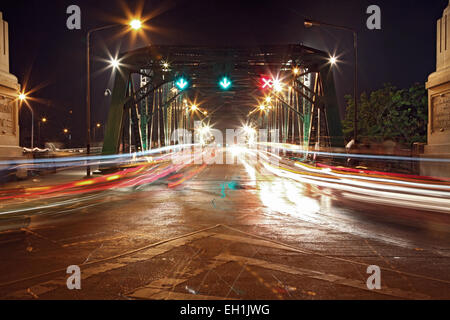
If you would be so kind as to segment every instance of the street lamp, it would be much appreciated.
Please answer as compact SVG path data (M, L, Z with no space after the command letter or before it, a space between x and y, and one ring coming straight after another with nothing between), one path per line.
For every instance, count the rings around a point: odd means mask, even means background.
M101 125L100 123L96 123L96 126L94 128L94 142L96 141L97 131L100 127L101 129Z
M110 60L110 64L113 69L117 69L119 67L120 63L118 59L114 58Z
M93 32L114 28L123 25L119 24L112 24L114 25L109 25L92 29L87 32L87 36L86 43L87 43L86 50L87 73L86 94L86 126L87 130L86 143L86 153L88 157L90 155L91 135L91 119L90 96L90 37ZM129 24L130 27L135 30L139 30L142 26L142 22L134 18ZM87 176L90 176L90 166L87 164L86 171ZM117 60L117 67L119 64Z
M137 19L133 19L130 23L130 27L135 30L137 30L141 29L142 25L141 21Z
M317 21L309 19L304 19L304 26L308 28L315 26L319 27L322 26L329 27L342 30L349 31L353 33L354 43L354 64L355 68L354 73L354 139L355 144L357 141L357 134L358 130L357 123L358 105L357 103L358 83L358 71L357 60L358 56L357 37L357 33L354 29L343 26L336 25ZM333 64L338 60L334 57L330 57L330 63ZM332 58L335 62L333 63Z
M37 141L38 147L40 146L41 136L41 123L46 123L48 118L44 117L38 122L38 139Z
M335 65L337 62L337 58L335 56L331 56L329 60L331 65Z
M21 104L24 102L25 102L25 104L30 111L31 113L31 137L30 148L33 149L34 147L34 111L28 103L26 103L26 101L27 97L25 93L21 92L18 96L18 98Z

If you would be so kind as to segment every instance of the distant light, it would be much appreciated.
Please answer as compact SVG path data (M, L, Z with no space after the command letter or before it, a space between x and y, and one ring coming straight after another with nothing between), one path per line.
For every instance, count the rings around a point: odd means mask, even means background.
M305 19L304 21L304 25L307 29L308 28L315 26L320 26L320 22L311 20L312 19Z
M20 93L18 97L19 99L19 100L23 101L26 100L26 95L24 93Z
M209 112L205 111L202 113L206 116L208 113Z
M120 63L116 58L114 58L110 60L110 65L113 69L117 69L119 67Z
M269 103L273 100L272 99L270 96L267 96L265 99L266 102Z
M139 30L142 26L142 24L140 20L136 19L135 19L130 22L130 27L135 30Z
M47 118L43 117L45 118L41 118L43 119L41 120L43 123L47 122Z
M98 123L96 125L97 128L101 127L101 125L102 124Z
M192 111L194 111L198 109L198 106L196 105L192 105L191 108Z
M300 72L299 68L295 68L291 71L296 75Z
M259 109L263 111L264 109L265 111L265 106L264 105L260 105L259 108Z
M65 133L68 133L69 131L69 130L65 128L66 129L63 129L64 134Z
M330 65L335 65L337 62L337 58L335 56L331 56L329 60L329 62L332 64Z
M246 125L245 126L244 124L243 129L247 134L253 134L257 131L255 129L250 126Z
M273 89L277 92L281 92L283 89L283 83L278 79L274 79L273 82ZM270 102L269 100L268 102Z

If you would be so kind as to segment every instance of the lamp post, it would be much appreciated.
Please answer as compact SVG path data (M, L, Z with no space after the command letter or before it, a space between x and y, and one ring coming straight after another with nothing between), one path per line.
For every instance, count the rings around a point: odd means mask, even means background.
M101 31L103 30L110 29L123 25L119 24L112 24L114 25L109 25L92 29L87 32L86 45L86 59L87 71L86 94L86 125L87 129L86 136L86 153L88 157L90 155L91 139L91 118L90 95L90 37L93 32ZM129 25L132 29L137 30L142 27L141 21L135 19L131 21ZM90 176L90 168L89 163L86 168L86 172L87 176Z
M43 123L43 124L47 122L47 118L45 117L43 117L38 123L38 139L37 141L38 147L40 146L41 136L41 123Z
M357 37L357 33L354 29L343 26L326 23L313 20L309 19L304 19L304 26L308 28L315 26L323 26L352 32L354 41L354 77L354 132L353 137L355 144L357 141L358 125L357 121L358 107L357 99L358 87L358 69L357 60L358 56ZM333 56L331 62L336 62L336 60Z
M100 123L96 123L96 126L94 128L94 144L97 140L97 130L101 128L101 124Z
M18 97L20 102L25 102L25 104L30 111L31 113L31 135L30 148L33 149L34 147L34 111L28 103L26 103L26 94L24 93L20 93Z

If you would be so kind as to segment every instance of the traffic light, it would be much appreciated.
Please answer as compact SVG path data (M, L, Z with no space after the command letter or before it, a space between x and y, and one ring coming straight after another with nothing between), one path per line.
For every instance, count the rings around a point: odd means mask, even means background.
M219 84L221 89L223 90L227 90L231 88L232 83L230 79L226 76L224 76L220 79Z
M175 84L177 88L181 91L186 90L189 85L189 81L184 77L182 76L175 79Z
M271 76L263 75L260 78L260 88L265 90L266 89L271 89L273 86L273 81Z

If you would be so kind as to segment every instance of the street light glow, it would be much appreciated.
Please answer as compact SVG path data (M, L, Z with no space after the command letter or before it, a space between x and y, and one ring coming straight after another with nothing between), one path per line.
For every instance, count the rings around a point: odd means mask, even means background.
M331 56L329 60L331 64L331 65L335 65L337 62L337 58L335 56Z
M272 99L270 96L267 96L265 99L266 102L269 103L273 100Z
M26 100L26 95L24 93L20 93L18 97L19 99L19 100L23 101Z
M133 19L130 23L130 27L135 30L137 30L141 29L142 25L141 21L137 19Z
M43 123L47 122L47 118L43 117L45 118L41 118L43 119L41 120Z
M120 63L118 60L119 59L113 58L110 61L110 65L113 69L117 69L119 67Z
M291 71L296 75L299 73L299 68L295 68Z
M278 79L274 79L273 82L273 89L277 92L281 92L283 89L283 83Z

